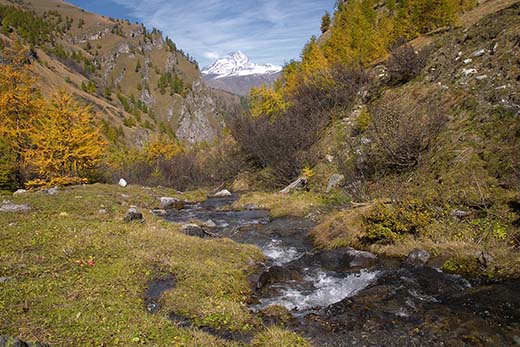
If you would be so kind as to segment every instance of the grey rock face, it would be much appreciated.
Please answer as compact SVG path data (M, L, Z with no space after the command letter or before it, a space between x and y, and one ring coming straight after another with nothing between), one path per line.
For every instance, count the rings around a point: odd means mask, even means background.
M217 121L217 106L215 101L204 89L201 81L196 81L193 86L192 91L186 98L181 109L181 115L177 132L176 131L177 138L192 144L203 142L210 142L218 135L217 128L210 120L212 118Z

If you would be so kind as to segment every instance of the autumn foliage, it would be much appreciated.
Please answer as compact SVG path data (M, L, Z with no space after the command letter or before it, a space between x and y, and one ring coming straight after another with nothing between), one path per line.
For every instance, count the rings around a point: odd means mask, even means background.
M89 172L97 166L102 158L105 142L101 136L100 131L94 125L90 106L85 106L74 100L72 96L61 90L55 95L51 104L43 112L45 117L39 117L33 121L33 127L30 137L32 145L25 153L27 163L35 168L37 174L43 178L68 177L83 177L88 176Z
M30 73L30 60L28 52L21 44L14 42L11 47L6 48L2 51L0 72L0 189L12 189L25 183L30 179L39 179L44 182L65 177L69 180L74 177L85 178L90 175L101 159L104 151L105 143L93 121L91 109L74 100L72 96L63 91L58 92L50 103L46 103L35 86L35 80Z

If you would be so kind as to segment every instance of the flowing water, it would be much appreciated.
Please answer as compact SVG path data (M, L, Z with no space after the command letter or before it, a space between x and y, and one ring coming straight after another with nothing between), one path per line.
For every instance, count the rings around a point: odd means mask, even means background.
M267 211L253 209L237 211L230 208L231 204L239 197L235 195L227 198L211 198L202 203L189 204L182 210L169 212L164 218L175 223L189 223L194 221L211 226L211 234L230 238L238 242L257 245L264 253L267 260L254 279L255 300L249 308L254 312L259 312L271 305L283 306L291 312L294 319L288 323L290 327L312 340L316 346L503 346L520 345L520 282L472 284L459 276L449 275L432 268L406 268L392 260L379 258L368 266L354 269L338 268L337 260L345 254L314 251L306 235L314 223L300 218L286 218L272 219Z

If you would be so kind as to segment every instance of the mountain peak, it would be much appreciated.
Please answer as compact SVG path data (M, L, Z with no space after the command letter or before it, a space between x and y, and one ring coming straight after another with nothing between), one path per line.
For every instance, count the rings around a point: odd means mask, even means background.
M269 64L264 64L262 65L253 63L246 54L239 50L229 53L226 57L219 59L206 67L201 72L205 75L212 75L216 79L225 77L238 76L265 75L275 74L281 71L282 67Z

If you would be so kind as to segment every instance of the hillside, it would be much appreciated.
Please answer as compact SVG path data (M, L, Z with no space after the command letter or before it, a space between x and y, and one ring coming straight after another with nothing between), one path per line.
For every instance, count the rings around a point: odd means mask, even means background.
M519 117L518 44L520 4L516 1L487 1L467 10L448 26L430 28L423 34L412 33L410 44L398 39L398 44L387 46L382 37L381 46L354 41L345 46L345 42L361 34L378 40L378 34L401 30L399 11L390 12L381 2L369 7L359 7L364 2L350 1L340 6L330 29L322 38L310 41L302 53L303 61L286 65L281 79L273 88L258 90L252 104L254 117L243 117L234 128L237 139L250 155L258 173L254 176L257 186L272 186L275 181L280 188L299 177L305 177L310 190L318 193L329 192L330 199L346 209L317 219L322 223L311 233L316 245L321 248L353 247L383 254L403 257L414 249L425 249L439 257L439 264L449 271L496 277L518 276L520 258L518 247L520 241L518 200L520 188L519 163ZM376 22L370 31L356 32L347 23L366 21ZM269 204L274 202L264 196L252 196L243 203ZM339 67L336 63L342 55L344 60ZM381 18L390 18L386 24Z
M196 63L186 54L178 49L170 39L164 38L161 32L155 29L148 31L143 26L125 21L92 14L60 0L24 1L1 0L0 4L32 13L49 27L49 34L34 45L37 59L33 60L32 68L45 96L49 96L62 87L94 105L96 113L103 122L104 131L110 140L131 144L144 144L153 133L164 133L190 143L212 141L220 132L223 126L222 119L216 106L217 101L213 94L198 84L201 76ZM14 24L4 30L1 39L8 40L8 31L17 32L20 27Z

